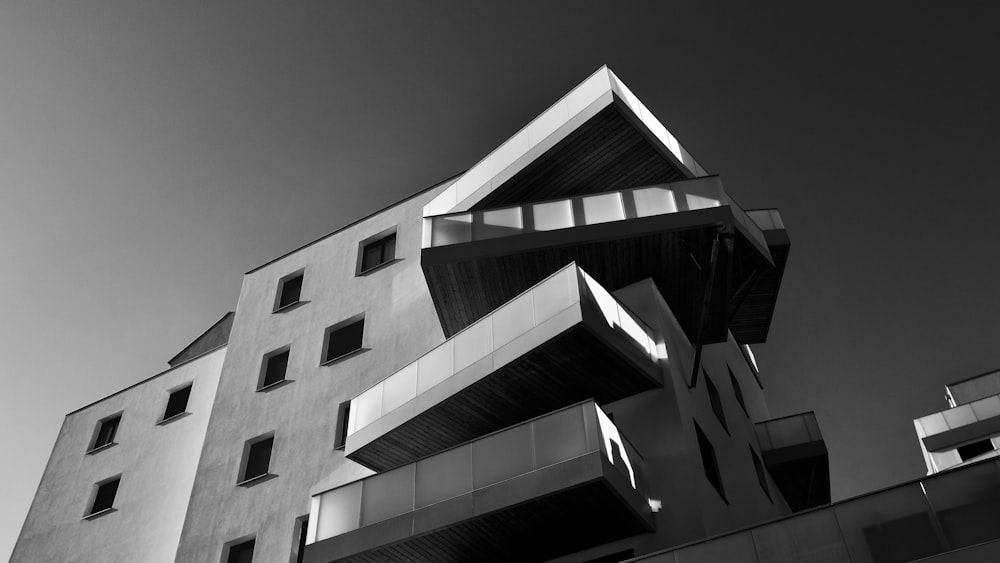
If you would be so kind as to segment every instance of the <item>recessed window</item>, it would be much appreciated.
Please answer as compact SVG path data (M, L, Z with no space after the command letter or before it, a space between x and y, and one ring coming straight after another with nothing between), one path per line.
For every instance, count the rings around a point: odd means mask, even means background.
M765 473L764 467L759 457L753 448L754 447L748 445L759 484L767 497L771 500L770 492Z
M192 385L188 385L170 393L165 411L161 421L166 421L185 413L190 395Z
M345 401L339 405L337 420L336 433L334 445L334 449L344 449L346 443L348 424L350 413L350 401Z
M361 252L361 262L359 270L359 274L374 269L395 259L396 237L396 232L392 233L377 239L371 242L364 243Z
M721 399L721 396L713 383L705 372L705 380L712 409L716 417L722 426L728 433L728 429Z
M727 364L727 367L734 392L737 401L746 415L750 417L745 403L745 399L740 385L736 377L731 368Z
M285 381L290 352L290 347L285 347L265 355L262 361L262 368L260 378L258 384L258 390L262 390Z
M709 440L704 434L696 422L695 427L700 454L705 474L706 477L724 500L726 499L722 480L716 455L714 448Z
M300 271L284 277L279 280L278 287L278 292L274 309L276 311L289 307L300 302L302 286L304 277L304 272Z
M107 447L114 444L114 440L121 421L121 413L104 419L99 422L89 451L93 451Z
M362 349L362 341L364 329L364 317L362 316L332 326L326 329L324 340L324 351L322 363L328 363Z
M992 443L990 439L985 439L957 448L958 453L963 461L967 461L986 453L994 450Z
M295 563L304 563L305 559L305 551L308 532L309 518L307 514L296 519L296 525L297 531L295 538L297 548L294 554L294 559Z
M269 467L274 439L272 434L268 434L245 442L243 460L238 485L264 477L269 475Z
M91 516L108 511L112 509L120 481L120 475L96 484L96 489L93 501L87 516Z
M255 544L255 538L239 542L229 546L227 550L225 561L227 563L252 563Z

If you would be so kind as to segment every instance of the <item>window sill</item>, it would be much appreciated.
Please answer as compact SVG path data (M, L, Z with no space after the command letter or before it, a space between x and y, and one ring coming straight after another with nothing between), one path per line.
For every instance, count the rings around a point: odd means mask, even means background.
M86 515L80 520L92 520L111 513L118 510L112 507L112 508L103 509L103 510Z
M116 442L111 442L101 446L93 448L87 451L85 455L92 455L108 449L119 444Z
M372 267L365 270L360 270L356 273L356 277L363 277L394 264L403 260L402 258L393 258L393 259L382 263Z
M273 390L288 384L292 383L296 380L283 379L257 388L255 392L269 392Z
M300 300L290 304L277 308L272 311L272 314L284 313L297 308L300 306L310 303L310 301L304 301Z
M343 361L367 351L371 348L360 348L341 355L331 359L321 362L320 366L328 366Z
M256 476L239 482L235 485L242 487L249 488L270 480L278 476L271 473L267 473L262 475Z
M192 414L191 412L185 411L172 416L167 418L165 418L156 423L157 426L162 426L186 417Z

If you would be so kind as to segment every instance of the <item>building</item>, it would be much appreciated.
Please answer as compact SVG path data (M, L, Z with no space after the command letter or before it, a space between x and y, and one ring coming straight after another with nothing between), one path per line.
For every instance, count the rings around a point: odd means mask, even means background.
M237 308L180 353L166 372L68 415L14 551L13 561L308 561L619 561L694 542L830 503L827 451L812 413L771 420L750 344L766 341L790 244L777 210L744 210L608 68L601 68L468 171L250 271L244 278Z

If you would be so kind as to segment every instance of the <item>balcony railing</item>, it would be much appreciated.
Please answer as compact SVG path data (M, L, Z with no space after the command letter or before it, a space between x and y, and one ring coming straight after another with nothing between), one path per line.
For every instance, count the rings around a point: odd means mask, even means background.
M461 331L420 358L384 379L351 400L348 423L348 437L460 372L494 353L582 300L596 305L609 327L628 338L639 352L653 362L666 357L666 347L657 344L652 329L632 313L580 268L571 263L495 311Z
M585 486L612 487L615 492L606 499L599 489L591 490L595 512L573 516L581 519L581 526L615 527L624 506L632 521L626 536L648 530L652 522L644 491L643 460L594 401L585 401L380 474L374 475L313 496L306 561L348 560L358 554L391 556L391 552L372 553L411 542L408 553L425 553L430 560L448 561L448 544L456 539L452 534L434 534L460 524L466 539L481 533L491 537L504 534L514 554L518 543L527 545L540 537L519 537L512 527L492 523L489 516L513 509L528 510L543 520L547 512L572 498L560 496ZM562 547L574 552L594 539L585 536L557 540L570 543ZM533 533L543 536L548 533L543 522ZM489 554L477 555L475 560L490 560ZM601 514L616 522L600 522ZM563 522L553 522L553 528L564 528ZM531 503L544 499L544 503L533 507ZM490 542L482 542L484 550Z
M937 435L982 421L994 418L1000 417L1000 394L998 394L960 405L950 409L919 418L914 421L921 438Z

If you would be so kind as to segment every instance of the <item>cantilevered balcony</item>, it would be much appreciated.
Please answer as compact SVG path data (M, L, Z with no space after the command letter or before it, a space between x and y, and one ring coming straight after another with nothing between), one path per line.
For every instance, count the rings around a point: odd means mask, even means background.
M791 509L796 512L831 502L830 489L828 453L814 413L808 412L756 423L755 428L764 462Z
M715 342L726 340L730 317L754 343L765 335L781 275L770 277L767 287L755 285L775 268L764 232L727 194L716 176L511 206L425 217L422 266L446 336L455 333L573 260L611 291L647 278L652 278L692 342ZM741 314L744 304L752 314ZM701 314L707 302L707 314Z
M602 405L661 385L658 362L667 353L651 330L581 269L571 263L350 401L345 454L351 459L375 470L383 471L590 397Z
M653 521L645 490L641 458L594 401L586 401L402 466L316 495L312 499L305 559L307 563L398 561L449 562L539 561L653 530Z

